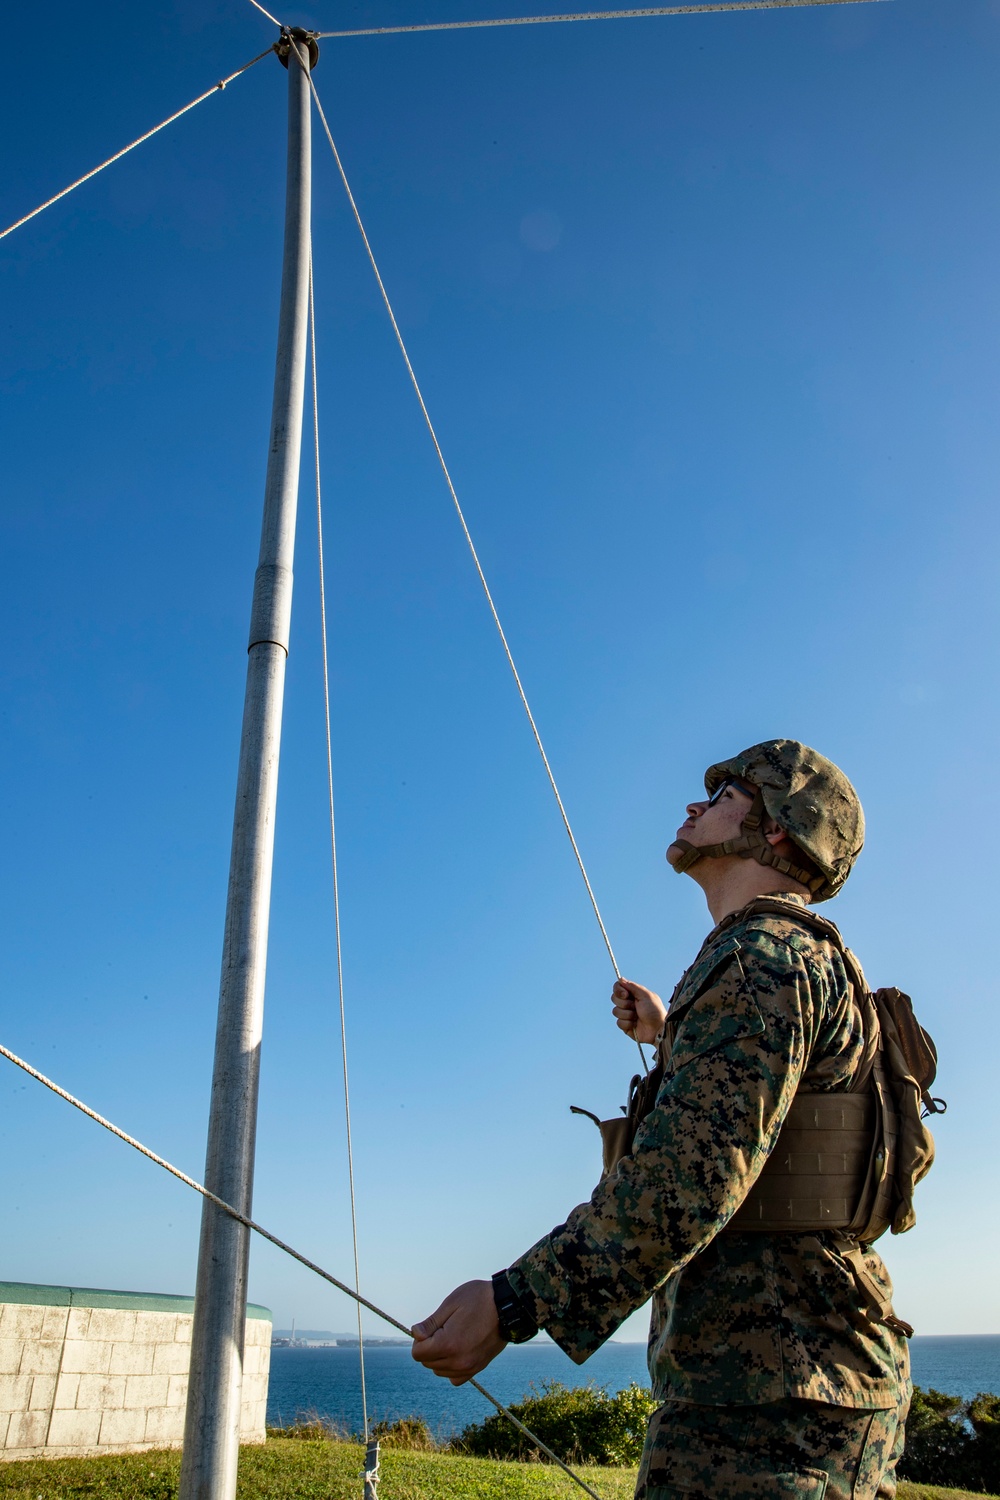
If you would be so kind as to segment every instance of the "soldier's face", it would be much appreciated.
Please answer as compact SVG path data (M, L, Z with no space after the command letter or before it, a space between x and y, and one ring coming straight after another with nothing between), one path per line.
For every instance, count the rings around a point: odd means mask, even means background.
M712 798L687 804L687 819L677 830L675 837L695 846L713 845L739 836L743 821L753 801L754 792L742 783L731 780ZM667 860L672 863L683 853L673 842L667 850Z

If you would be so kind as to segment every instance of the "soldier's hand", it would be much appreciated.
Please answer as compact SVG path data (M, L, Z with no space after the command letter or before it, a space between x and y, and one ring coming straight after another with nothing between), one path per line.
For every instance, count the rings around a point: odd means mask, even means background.
M506 1342L501 1335L491 1281L476 1280L464 1284L453 1291L430 1317L413 1327L414 1341L411 1352L413 1358L457 1386L480 1372L505 1346Z
M612 1006L618 1028L641 1043L654 1043L661 1029L667 1013L665 1005L657 994L641 985L625 979L618 979L612 990Z

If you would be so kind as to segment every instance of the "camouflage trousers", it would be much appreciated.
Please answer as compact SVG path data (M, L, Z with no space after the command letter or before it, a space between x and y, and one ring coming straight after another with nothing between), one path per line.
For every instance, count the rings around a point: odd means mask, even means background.
M892 1500L896 1493L895 1468L902 1451L907 1402L887 1410L861 1410L790 1398L757 1406L703 1406L668 1400L651 1417L636 1489L636 1500L787 1500L885 1500Z

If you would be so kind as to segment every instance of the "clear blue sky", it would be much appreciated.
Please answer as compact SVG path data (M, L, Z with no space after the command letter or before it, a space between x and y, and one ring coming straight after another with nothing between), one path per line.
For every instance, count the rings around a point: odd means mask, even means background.
M803 737L842 764L862 792L870 842L834 915L875 983L905 987L941 1046L939 1164L920 1194L918 1229L887 1247L901 1313L923 1332L999 1332L996 1087L998 388L1000 352L1000 7L995 0L901 0L874 6L326 42L316 76L626 972L668 993L709 925L698 889L667 872L662 852L707 763L768 735ZM201 1174L251 580L258 533L275 332L283 191L285 72L272 59L0 245L3 413L3 1040L187 1170ZM316 139L315 240L344 922L364 1284L404 1319L425 1314L454 1282L502 1267L590 1191L598 1166L597 1134L567 1106L616 1111L635 1058L608 1018L611 974L340 188ZM259 1130L257 1217L343 1275L350 1265L331 931L312 499L304 481L279 818ZM172 0L99 12L56 0L3 60L4 224L271 43L272 27L243 0ZM193 1284L199 1206L193 1196L3 1063L3 1277L187 1293ZM346 1304L268 1247L254 1247L251 1292L286 1326L349 1327ZM509 13L504 0L319 0L281 14L316 28Z

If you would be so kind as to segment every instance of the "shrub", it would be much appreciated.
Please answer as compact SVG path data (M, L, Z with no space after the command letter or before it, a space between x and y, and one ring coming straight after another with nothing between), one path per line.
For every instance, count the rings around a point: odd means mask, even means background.
M349 1441L352 1435L344 1426L322 1416L314 1411L299 1414L294 1423L283 1427L267 1428L267 1437L309 1441Z
M974 1440L965 1423L964 1404L960 1398L948 1396L932 1388L925 1392L915 1386L906 1426L905 1454L899 1465L900 1477L931 1484L952 1485L959 1483L957 1476L965 1471L970 1448Z
M438 1445L425 1420L418 1416L409 1416L390 1422L386 1420L377 1423L371 1428L372 1437L377 1438L384 1446L419 1451L435 1451Z
M975 1435L972 1456L975 1465L970 1468L971 1483L986 1492L993 1494L1000 1492L1000 1397L992 1394L980 1393L966 1405L966 1418Z
M899 1465L899 1477L919 1483L948 1486L995 1494L1000 1492L1000 1397L982 1392L968 1402L932 1389L925 1391L916 1386L906 1426L905 1451Z
M330 1441L363 1444L364 1440L362 1433L353 1431L343 1424L314 1412L299 1413L293 1425L266 1429L268 1437L306 1441ZM371 1436L378 1439L383 1446L420 1451L437 1451L438 1445L424 1418L414 1415L391 1421L387 1419L371 1424Z
M630 1465L639 1462L648 1420L656 1404L650 1392L634 1383L612 1396L595 1385L569 1388L553 1380L532 1391L509 1409L564 1461L610 1465ZM539 1457L536 1447L504 1417L498 1413L479 1424L469 1425L452 1444L452 1450L479 1457L530 1459Z

